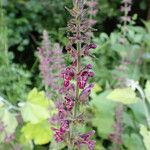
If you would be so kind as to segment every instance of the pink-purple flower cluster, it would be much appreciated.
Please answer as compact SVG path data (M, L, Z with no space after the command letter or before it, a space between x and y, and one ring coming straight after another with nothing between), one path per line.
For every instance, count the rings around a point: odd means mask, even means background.
M114 132L110 134L110 140L114 143L118 145L118 146L122 144L122 134L123 130L122 123L123 125L122 121L123 115L122 117L124 108L122 104L121 104L119 105L118 105L116 109L115 116L116 121L114 127Z
M59 81L59 74L64 66L64 61L62 56L62 52L59 44L58 43L52 44L49 39L48 33L45 29L43 32L43 40L41 48L38 48L38 54L40 62L40 71L42 75L43 83L45 87L47 94L51 97L52 97L52 93L55 93L55 91L59 91L61 83L57 82Z
M94 149L95 141L90 139L91 136L94 135L95 131L94 130L89 132L88 133L79 135L80 137L76 142L76 143L78 150L82 149L80 147L85 144L88 145L88 149L91 150L93 150Z
M88 7L88 11L89 17L88 22L91 27L92 27L98 22L94 19L95 17L98 12L98 4L97 0L90 0L86 2L86 4ZM88 32L86 33L92 36L94 34L92 32Z
M77 74L76 73L76 66L71 66L70 68L70 66L65 69L62 73L62 76L64 80L64 87L68 87L70 85L70 81L75 78L75 74L76 75L78 87L81 89L84 89L89 77L93 77L94 75L95 74L91 71L89 70L92 69L92 65L90 64L88 65L84 68Z
M88 84L88 79L94 76L91 63L85 66L82 65L81 58L90 55L91 50L96 48L96 44L90 43L90 37L85 33L91 31L91 27L88 22L86 14L85 4L83 0L73 0L73 9L67 9L74 18L69 21L68 25L69 37L68 36L69 41L66 47L67 52L71 55L72 60L72 64L67 67L61 72L61 76L64 82L63 86L60 91L63 96L63 100L59 100L56 104L57 111L58 113L52 118L52 122L57 124L58 127L53 127L54 135L56 142L66 142L69 149L75 147L79 149L82 145L87 146L89 150L94 150L95 141L89 139L94 134L94 130L85 134L81 134L80 132L74 132L76 128L80 123L84 121L84 112L82 112L82 105L88 104L88 99L92 88L93 88L94 84Z
M93 19L96 15L98 11L97 7L98 5L98 4L97 0L90 0L86 2L86 4L89 8L88 15L89 13L89 24L92 26L96 24L98 22L94 19Z
M130 22L131 21L131 17L129 15L130 10L131 12L131 8L132 0L122 0L121 12L125 13L124 14L121 18L122 22L124 22L124 24L126 24Z

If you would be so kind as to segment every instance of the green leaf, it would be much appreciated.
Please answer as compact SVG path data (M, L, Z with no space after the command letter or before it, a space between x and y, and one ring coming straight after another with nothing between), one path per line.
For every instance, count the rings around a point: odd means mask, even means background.
M45 95L44 91L42 91L38 92L36 88L35 88L29 92L27 99L27 101L37 104L44 107L48 107L49 103L48 100Z
M149 132L145 126L141 124L140 127L140 133L143 137L143 139L145 146L147 150L150 150L150 130Z
M103 147L102 143L98 142L96 142L95 149L96 150L107 150Z
M137 34L134 38L134 42L137 43L141 43L141 42L143 39L144 38L143 35L139 34Z
M27 101L21 109L21 113L23 118L25 122L29 122L28 121L34 124L38 123L39 121L47 119L50 115L49 114L48 109L45 108L39 105L32 103L28 102Z
M109 91L105 91L107 92L104 92L98 95L94 95L94 97L92 97L92 99L91 104L90 102L93 111L93 115L91 123L92 123L92 125L96 127L98 131L98 133L101 137L106 138L107 138L109 134L113 131L113 125L115 121L114 118L115 112L115 108L116 104L111 101L110 101L105 97L108 95Z
M142 110L144 110L143 103L142 101L139 101L133 105L128 106L132 111L134 115L135 119L134 117L133 121L137 121L138 125L140 123L138 122L143 123L145 123L145 112Z
M4 104L1 100L0 103L0 108L4 106Z
M5 128L5 132L1 132L0 135L0 143L4 143L4 142L6 135L10 135L14 133L15 133L15 131L18 125L17 118L16 120L15 114L11 113L8 109L9 108L3 107L1 107L0 110L0 122L1 120L4 124Z
M120 102L124 104L132 104L137 102L138 98L136 97L136 93L130 88L123 88L121 89L115 89L106 97L109 99L113 101Z
M93 90L95 93L100 92L102 91L102 87L100 86L96 83L95 85L94 83L94 87Z
M21 108L21 113L23 118L25 122L29 122L33 124L35 124L50 117L54 112L55 114L54 103L52 101L47 99L44 92L42 91L43 92L38 92L36 88L34 88L28 95L27 102L23 103L23 106ZM48 110L48 107L52 108L51 109L51 111Z
M124 125L124 131L127 127L127 129L132 128L134 129L135 127L134 122L131 115L129 113L125 112L123 114L123 120L122 121Z
M123 139L125 147L127 147L128 150L145 150L144 146L143 145L142 140L138 134L132 133L131 135L125 134L123 135Z
M26 142L29 141L33 140L35 144L36 144L40 145L45 144L51 141L52 137L52 129L51 131L50 126L47 120L40 122L36 124L33 124L29 123L24 126L21 131L24 134L21 136L24 136Z
M0 108L0 120L3 122L6 127L5 128L6 133L9 134L13 134L15 132L16 128L18 125L17 119L16 118L14 114L10 112L9 111L9 110L4 107L2 108Z
M145 90L145 93L146 97L150 104L150 81L147 81L146 84L144 92Z
M117 42L117 38L118 38L116 33L114 33L112 32L110 36L110 40L112 45L116 43Z

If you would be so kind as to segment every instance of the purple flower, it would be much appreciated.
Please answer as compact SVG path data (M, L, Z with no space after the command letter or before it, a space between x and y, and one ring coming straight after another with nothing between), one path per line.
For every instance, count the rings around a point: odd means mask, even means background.
M80 136L84 141L88 141L93 134L94 136L95 131L93 131L95 130L91 131L85 134L81 134Z
M121 7L121 12L126 12L124 11L130 12L131 10L131 6L126 6L128 7L122 6Z
M62 88L59 90L62 96L62 99L57 103L56 104L57 111L58 113L54 116L53 121L57 123L58 128L53 128L55 140L58 142L65 142L69 149L71 149L76 146L79 147L82 145L87 145L87 146L89 150L93 150L94 149L95 141L90 140L90 138L94 133L94 131L89 132L86 134L79 134L77 130L75 133L75 127L79 125L77 124L83 123L84 119L85 119L81 108L82 108L82 105L86 105L86 103L80 103L83 102L87 102L87 100L90 94L93 84L90 84L90 85L86 87L88 83L88 79L94 76L94 74L92 70L92 65L90 64L83 66L81 60L82 57L90 55L90 49L95 49L96 45L93 43L89 43L91 37L86 34L91 31L91 27L88 22L88 20L86 17L84 4L85 4L83 0L74 0L73 3L73 9L67 9L70 13L73 18L69 21L68 26L68 32L70 33L68 39L69 40L66 49L68 53L71 57L72 63L62 71L60 76L63 80L64 83ZM96 6L95 2L94 4L93 2L92 6Z
M90 49L94 49L98 46L97 45L93 43L89 45Z
M75 59L77 58L77 53L75 49L72 45L71 46L70 44L66 46L66 49L69 54Z
M64 133L65 132L63 132L59 129L54 128L50 128L56 133L54 135L56 142L62 142L64 138L63 139Z
M99 4L95 1L89 1L85 4L87 4L87 6L91 7L95 7Z
M84 89L84 87L85 87L89 77L93 77L94 75L95 74L91 71L89 71L89 68L88 70L87 65L79 74L77 79L78 85L78 86L80 89ZM88 66L89 66L89 65L88 64ZM90 67L91 67L91 66L90 65Z
M58 111L58 113L59 119L63 119L67 116L67 112L64 108L60 108Z
M123 7L122 5L120 11L124 13L124 14L121 18L121 20L124 24L125 25L130 22L131 22L131 16L130 18L129 13L131 10L131 6L132 0L124 0L122 1Z
M92 15L96 15L98 11L99 10L91 10L87 12Z
M74 102L71 98L65 97L66 101L64 103L65 106L67 111L71 111L72 110L74 106Z
M89 97L89 96L91 92L91 90L94 86L94 84L91 84L85 88L81 93L79 97L79 101L84 102L86 102Z
M87 145L89 150L94 150L95 145L95 141L91 140L90 141L90 137L96 132L94 130L89 132L88 133L79 135L79 139L75 142L77 143L75 143L78 148L80 148L80 146L86 144Z
M69 121L68 120L64 120L62 121L61 122L61 126L60 130L65 133L67 131L69 131Z
M61 80L59 79L59 75L61 71L64 66L64 61L62 55L61 49L59 44L58 43L52 44L49 39L48 33L45 29L43 32L43 38L42 45L39 49L38 47L38 55L40 62L40 66L39 66L43 81L43 83L45 87L47 95L48 96L52 98L55 96L57 90L58 92L59 90L61 85ZM60 82L58 82L59 80Z
M90 49L95 49L97 47L96 44L92 44L94 43L86 45L82 48L83 54L84 56L88 56L90 53Z
M94 18L98 11L98 7L97 9L98 4L97 0L92 1L94 0L90 1L92 0L88 1L87 0L86 4L89 8L88 15L89 13L89 17L90 19L88 21L90 25L91 26L95 25L96 21L95 22L93 18ZM93 21L91 22L92 19Z
M114 130L114 132L109 135L111 136L109 136L112 142L118 145L121 145L122 143L122 135L123 129L122 125L123 109L124 109L122 104L118 105L116 109L115 116L116 121L114 127L115 132Z
M64 80L64 86L67 87L69 86L71 80L73 79L74 75L74 70L72 68L68 67L61 73Z
M92 65L90 64L89 64L84 68L88 69L92 69Z

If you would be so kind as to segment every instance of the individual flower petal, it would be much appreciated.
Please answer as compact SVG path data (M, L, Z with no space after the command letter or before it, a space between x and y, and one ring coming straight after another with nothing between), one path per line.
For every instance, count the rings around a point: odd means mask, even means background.
M74 76L74 70L72 68L68 67L61 73L63 78L64 78L64 87L68 87L70 83L70 81Z
M94 84L90 84L89 86L84 89L81 93L79 97L79 101L84 102L86 102L89 97L89 96L91 92L91 90L94 86Z
M96 15L98 11L99 10L90 10L88 13L92 15Z
M66 101L64 103L65 107L67 111L71 111L72 110L74 106L74 102L71 98L65 97Z
M56 133L54 135L56 142L62 142L64 138L63 139L63 135L64 133L60 131L61 130L54 128L50 128Z
M81 134L80 136L84 141L89 140L92 135L94 135L95 131L93 130L85 134Z
M91 131L85 134L81 134L79 139L75 142L75 146L76 144L79 149L81 145L86 144L89 150L94 150L95 144L96 142L92 140L90 140L90 137L95 133L94 129L93 131Z
M131 6L125 7L126 6L121 6L121 12L130 12L131 10Z
M89 7L96 7L98 3L95 1L90 1L86 3Z
M63 120L65 121L61 121L61 126L60 130L65 133L65 132L69 130L69 121L67 120Z

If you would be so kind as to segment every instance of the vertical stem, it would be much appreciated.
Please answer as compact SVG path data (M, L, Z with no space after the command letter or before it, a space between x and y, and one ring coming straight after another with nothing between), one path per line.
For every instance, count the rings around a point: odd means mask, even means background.
M75 92L75 104L73 112L73 118L76 118L78 109L79 109L79 105L78 103L79 97L79 93L78 80L77 82L78 75L80 71L81 67L81 59L80 54L81 56L80 52L81 54L81 41L77 41L76 45L77 49L77 61L76 74L75 79L76 83ZM68 150L73 150L74 146L74 145L71 140L72 140L73 132L75 132L76 129L74 125L72 123L72 126L70 128L70 133L69 138L70 142L69 140ZM78 30L76 34L77 37L80 37L81 36L80 29L80 19L77 19L76 17L78 24Z
M119 144L113 143L113 150L120 150L120 149L118 145Z
M77 51L78 55L77 62L76 77L76 96L75 103L74 114L73 114L75 118L77 114L78 105L79 93L79 89L77 81L77 76L80 71L80 58L81 60L80 56L81 46L81 42L78 42L77 45Z
M123 35L125 38L126 34L127 21L124 21L123 24ZM125 9L124 13L124 17L127 17L128 15L128 11L127 10L128 4L126 2L124 5Z
M76 75L76 79L75 77L76 82L76 86L75 93L76 91L75 100L75 104L73 114L73 118L76 118L78 109L79 109L78 98L79 100L79 89L77 81L77 76L80 71L81 65L80 67L81 63L80 65L81 57L80 58L81 47L81 42L79 42L81 41L77 42L77 53L78 55L77 60ZM73 150L74 145L71 140L72 138L73 133L71 132L75 131L75 126L72 125L70 128L70 133L69 137L70 141L69 140L68 150Z

